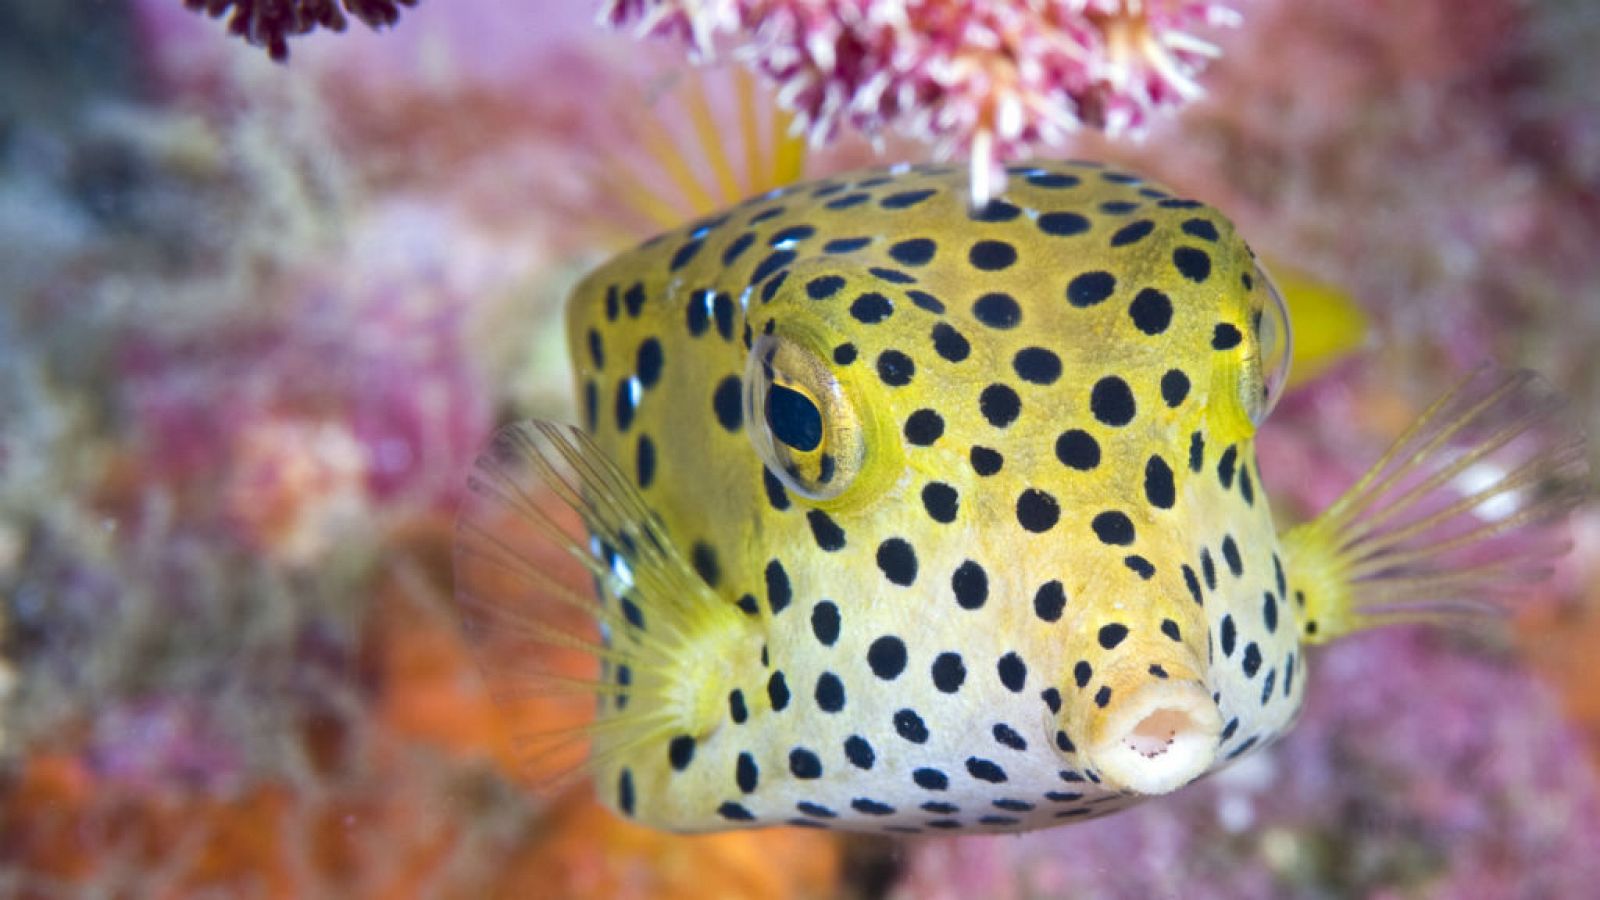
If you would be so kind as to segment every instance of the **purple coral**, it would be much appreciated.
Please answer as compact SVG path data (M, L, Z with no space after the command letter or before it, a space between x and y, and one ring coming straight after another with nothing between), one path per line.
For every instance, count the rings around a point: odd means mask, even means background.
M329 284L312 275L276 319L180 340L154 335L127 343L120 368L128 410L142 435L153 474L163 482L213 485L225 518L272 558L300 565L315 561L371 515L450 508L459 485L457 474L471 458L491 416L489 402L465 332L468 310L437 284L406 284L369 273L370 285Z
M414 7L417 0L184 0L184 5L191 10L201 11L214 18L228 16L228 32L244 38L253 45L266 47L273 59L283 61L288 55L287 38L307 34L320 28L340 32L346 28L346 11L376 30L391 26L398 20L401 6Z

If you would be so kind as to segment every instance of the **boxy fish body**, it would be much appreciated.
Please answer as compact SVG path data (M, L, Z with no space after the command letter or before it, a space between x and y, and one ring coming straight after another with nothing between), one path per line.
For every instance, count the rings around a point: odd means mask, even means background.
M567 320L584 430L532 422L503 431L474 479L480 502L545 522L539 533L581 559L599 583L588 630L474 589L473 560L529 558L470 507L461 530L462 607L480 644L510 630L597 660L586 686L599 695L587 768L618 813L682 832L777 824L898 832L1025 830L1098 815L1174 789L1274 739L1295 719L1306 685L1305 645L1385 621L1437 615L1526 572L1538 556L1506 543L1571 506L1582 482L1582 442L1538 383L1525 375L1483 369L1445 399L1328 515L1279 538L1251 441L1282 386L1289 352L1283 302L1244 242L1220 213L1123 172L1084 162L1014 168L1009 191L972 211L961 169L901 168L843 175L774 192L652 240L602 266L574 291ZM580 513L589 537L566 537L536 498L549 492Z

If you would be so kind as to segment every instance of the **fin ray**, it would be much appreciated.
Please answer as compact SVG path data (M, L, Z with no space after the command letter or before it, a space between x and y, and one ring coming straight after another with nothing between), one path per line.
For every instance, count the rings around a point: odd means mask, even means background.
M456 604L465 634L494 697L509 721L530 785L553 791L638 747L695 729L693 713L703 637L750 627L734 605L711 590L688 565L635 488L580 430L555 423L533 420L501 428L477 460L455 531Z
M1589 493L1585 438L1560 396L1535 374L1483 365L1436 401L1324 515L1287 533L1283 540L1293 568L1304 578L1309 596L1307 620L1318 623L1312 639L1325 641L1355 630L1402 621L1431 621L1504 610L1506 592L1545 575L1565 545L1550 538L1550 530Z

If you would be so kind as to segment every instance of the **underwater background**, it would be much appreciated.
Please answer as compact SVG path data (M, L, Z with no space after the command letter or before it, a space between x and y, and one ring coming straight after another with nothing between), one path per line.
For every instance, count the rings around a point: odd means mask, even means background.
M1584 508L1571 521L1572 552L1502 626L1450 632L1416 628L1364 634L1314 654L1307 711L1280 744L1176 795L1103 820L1017 836L895 841L785 829L678 838L616 820L584 788L538 795L459 634L449 595L452 526L467 467L495 424L530 415L574 419L560 316L566 291L597 262L666 226L791 176L929 156L927 145L893 136L878 150L850 135L821 151L768 135L785 125L762 84L727 68L692 68L678 49L599 28L587 1L424 0L381 35L362 27L295 40L284 64L173 0L0 0L0 896L1149 897L1590 897L1600 872L1600 512ZM1080 134L1060 153L1119 161L1220 208L1273 266L1289 298L1297 343L1294 385L1258 446L1281 522L1304 520L1330 502L1428 402L1484 357L1539 370L1565 393L1592 435L1600 416L1600 6L1577 0L1240 0L1197 103L1153 123L1142 142ZM706 134L724 139L733 183L702 161ZM752 95L763 116L753 159L738 114Z

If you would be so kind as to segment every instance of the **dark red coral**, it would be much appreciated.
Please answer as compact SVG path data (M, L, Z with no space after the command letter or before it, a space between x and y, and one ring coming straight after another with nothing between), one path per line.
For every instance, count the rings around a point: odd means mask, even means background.
M309 33L321 27L341 33L346 27L346 11L376 30L391 26L398 20L401 6L413 7L418 0L184 0L185 6L215 18L228 17L228 33L243 37L253 45L265 47L273 59L283 62L288 56L287 38Z

